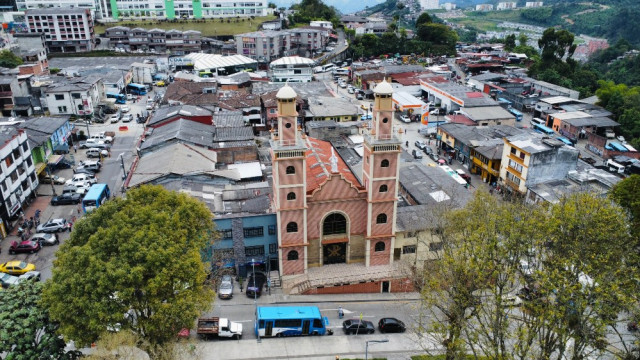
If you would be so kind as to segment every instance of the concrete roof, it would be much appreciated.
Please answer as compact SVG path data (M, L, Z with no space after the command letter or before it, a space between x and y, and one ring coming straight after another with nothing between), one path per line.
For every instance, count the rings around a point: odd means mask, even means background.
M588 192L600 195L604 195L608 193L610 188L623 179L602 169L597 169L590 166L583 167L585 168L569 171L566 179L549 181L529 186L528 189L550 203L557 203L564 197L579 192Z
M315 98L309 99L309 111L312 116L319 117L348 116L359 116L359 106L343 98L327 97L317 97Z
M141 156L128 185L131 187L147 183L170 174L183 175L189 174L204 173L214 174L217 158L217 154L215 151L180 143L175 143L165 147L161 148L157 151Z
M564 112L554 113L549 116L551 116L556 119L563 120L592 117L590 115L584 112L580 111L576 111L574 112Z
M550 97L542 98L538 101L553 105L565 103L576 102L581 102L580 100L574 99L564 96L554 96Z
M472 120L475 121L500 120L511 119L515 120L515 116L503 108L499 106L486 106L484 107L473 107L469 108L465 107L461 110ZM466 99L465 102L466 105Z
M565 144L560 141L539 133L531 131L528 131L522 134L512 136L507 138L510 144L525 151L530 154L534 154L551 150L551 149L565 146Z
M481 142L493 139L502 139L502 138L519 134L526 132L525 130L506 125L498 125L478 127L455 123L449 123L440 125L439 128L462 143L472 146L477 146L486 145Z
M75 78L59 80L53 83L47 87L44 91L46 93L71 92L69 91L86 91L90 89L96 82L102 81L101 78L94 76L87 76L83 77Z
M240 179L249 179L261 177L263 175L261 166L260 162L256 161L255 162L243 163L236 163L227 165L227 169L237 170L240 176Z
M609 118L605 117L588 117L586 118L581 118L562 120L565 122L576 127L594 126L599 127L616 127L620 125L620 124L613 120Z
M316 82L298 83L289 83L288 85L302 98L310 98L320 96L332 96L324 83L315 81ZM273 91L277 91L282 87L282 83L254 82L252 85L252 94L257 94L261 95Z
M3 147L17 135L18 135L18 130L16 127L12 126L0 126L0 141L1 147Z
M180 142L185 142L206 147L212 144L215 132L214 126L203 124L186 119L179 119L157 128L153 128L151 135L146 137L144 142L140 145L141 150L162 146L172 140L176 140Z
M69 14L83 14L88 13L88 9L84 8L80 8L58 7L53 8L31 9L25 10L25 15L49 15L62 14L60 15Z

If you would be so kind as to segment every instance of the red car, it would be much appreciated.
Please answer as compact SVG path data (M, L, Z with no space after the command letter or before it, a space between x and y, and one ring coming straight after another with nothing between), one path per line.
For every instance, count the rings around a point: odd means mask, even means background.
M26 240L19 243L16 241L12 242L9 250L9 254L24 253L29 253L31 254L37 252L41 249L39 242Z

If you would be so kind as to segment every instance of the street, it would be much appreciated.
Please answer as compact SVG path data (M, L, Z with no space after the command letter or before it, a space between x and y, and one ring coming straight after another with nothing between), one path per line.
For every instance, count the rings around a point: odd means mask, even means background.
M121 122L89 125L83 122L76 122L74 126L88 135L104 131L112 131L116 133L111 149L110 157L102 159L102 167L100 172L96 174L99 183L106 183L109 187L113 196L121 196L121 190L123 182L123 175L122 162L128 174L135 157L135 147L144 129L142 124L138 124L134 121L125 124ZM49 204L54 192L51 185L41 183L36 191L37 197L24 211L26 218L32 217L36 209L41 210L40 219L41 223L56 218L62 218L73 221L83 215L80 205L71 205L53 206ZM9 248L12 241L20 241L16 233L17 229L13 229L9 236L1 242L0 263L12 260L21 260L36 265L36 270L41 272L42 281L50 280L53 263L58 246L45 246L38 252L34 254L23 254L9 255ZM70 153L65 156L67 160L74 161L76 165L81 161L86 160L85 149L78 148L77 153L70 147ZM146 106L146 100L135 103L128 101L127 105L131 108L130 113L135 114L142 112ZM73 169L59 169L52 173L68 180L73 177ZM57 235L62 245L71 234L66 231L55 234ZM64 185L54 185L55 195L61 194ZM121 126L126 126L127 130L120 130ZM30 231L35 234L35 227ZM149 95L153 98L153 92ZM118 157L122 154L122 160Z

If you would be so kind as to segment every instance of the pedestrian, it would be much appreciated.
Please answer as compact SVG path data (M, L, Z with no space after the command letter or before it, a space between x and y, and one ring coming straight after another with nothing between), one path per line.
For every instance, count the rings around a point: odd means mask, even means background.
M71 232L72 232L72 228L73 224L70 220L67 224L68 231Z
M77 144L74 143L73 145L74 151L74 153L77 153L77 147L78 149Z

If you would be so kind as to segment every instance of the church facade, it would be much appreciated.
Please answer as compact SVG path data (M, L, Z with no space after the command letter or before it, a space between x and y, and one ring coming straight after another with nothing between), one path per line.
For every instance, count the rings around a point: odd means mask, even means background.
M343 263L363 263L367 266L388 265L393 262L393 254L398 191L398 178L401 144L393 129L392 86L383 80L374 90L373 118L364 139L364 154L362 164L362 176L360 180L337 153L329 142L306 136L297 125L296 92L286 84L277 94L278 129L272 133L271 150L273 165L273 186L272 205L277 215L279 265L281 276L304 274L311 267L326 266Z

